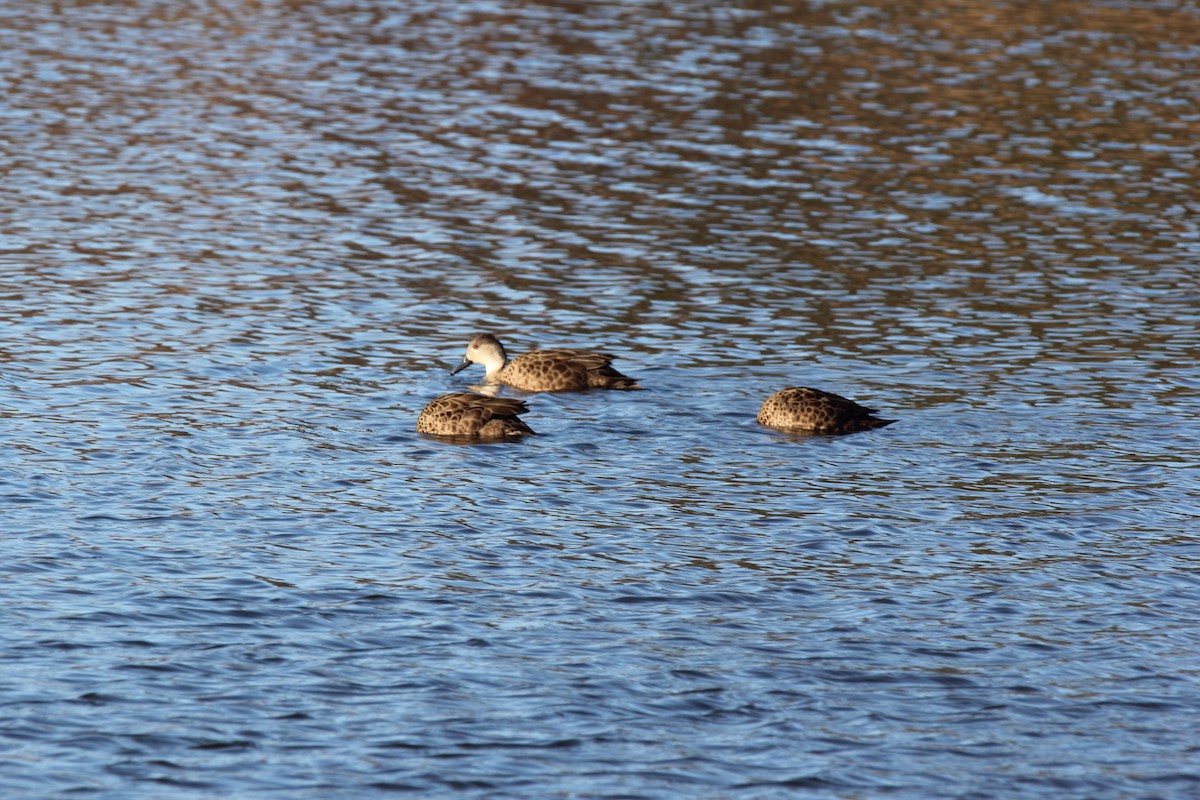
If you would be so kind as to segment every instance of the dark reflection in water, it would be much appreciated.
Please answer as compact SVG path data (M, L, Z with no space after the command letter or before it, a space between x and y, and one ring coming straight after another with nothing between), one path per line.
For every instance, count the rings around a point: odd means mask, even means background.
M5 625L1 787L6 796L356 796L402 790L426 796L728 797L1189 797L1197 792L1196 747L1198 441L1198 13L1191 5L1160 2L932 3L207 2L163 3L11 3L0 10L0 316ZM611 351L645 391L530 396L530 442L451 447L412 432L422 405L468 382L448 376L470 334L492 329L515 351L558 344ZM784 385L810 385L848 395L900 421L885 430L842 438L786 436L753 423L761 399Z

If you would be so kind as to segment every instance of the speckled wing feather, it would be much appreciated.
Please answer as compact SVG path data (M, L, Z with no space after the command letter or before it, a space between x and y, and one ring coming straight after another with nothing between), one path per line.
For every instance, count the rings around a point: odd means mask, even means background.
M885 426L895 421L870 416L878 412L839 395L806 387L794 387L777 391L765 400L756 420L763 425L784 429L834 434L856 432Z
M612 356L606 354L585 352L568 349L554 349L533 351L517 356L500 373L501 382L525 391L576 391L591 388L627 389L637 387L637 382L611 367Z
M510 398L486 396L468 392L458 392L440 396L429 403L419 415L416 428L418 432L435 435L479 439L503 438L520 435L531 435L535 432L517 416L530 410L523 401Z

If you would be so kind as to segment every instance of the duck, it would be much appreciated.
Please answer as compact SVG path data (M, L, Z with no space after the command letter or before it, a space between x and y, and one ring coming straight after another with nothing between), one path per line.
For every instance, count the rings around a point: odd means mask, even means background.
M525 402L517 399L484 395L471 392L454 392L439 396L427 404L419 415L416 426L417 432L431 435L483 440L505 439L520 436L537 434L518 416L530 410Z
M476 362L485 367L485 381L489 384L501 384L526 392L546 392L579 391L595 388L612 389L639 389L637 380L621 374L611 366L612 355L568 349L535 350L517 356L510 361L501 342L493 334L481 333L472 338L467 347L463 360L450 374L455 374Z
M897 421L873 416L879 412L836 394L808 387L793 387L779 390L767 397L757 414L757 422L765 426L789 431L825 434L844 434L884 427Z

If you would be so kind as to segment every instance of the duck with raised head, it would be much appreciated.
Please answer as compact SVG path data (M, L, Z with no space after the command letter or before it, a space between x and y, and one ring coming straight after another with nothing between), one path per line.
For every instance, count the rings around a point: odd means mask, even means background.
M526 392L580 391L594 388L615 389L638 389L638 381L620 373L611 366L612 355L567 349L536 350L519 355L510 361L503 346L495 336L483 332L471 340L462 361L450 374L455 374L474 363L483 365L485 369L485 381L490 384L502 384Z
M418 418L416 429L418 433L469 439L502 439L536 434L519 416L530 409L523 401L511 398L487 396L470 392L454 392L437 397L425 406Z
M757 422L763 425L789 431L829 434L843 434L868 430L892 424L896 420L884 419L873 416L879 412L836 394L806 387L794 387L779 390L768 397L763 403L757 416Z

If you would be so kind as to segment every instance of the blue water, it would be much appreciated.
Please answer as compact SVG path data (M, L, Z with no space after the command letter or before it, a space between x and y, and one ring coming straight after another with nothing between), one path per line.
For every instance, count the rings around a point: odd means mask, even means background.
M379 3L326 1L306 4L17 4L0 11L0 141L1 552L0 791L5 798L417 797L728 798L1188 798L1200 793L1200 570L1200 367L1195 115L1200 57L1183 34L1200 23L1193 8L1144 3L938 4ZM492 330L514 351L560 344L608 351L643 390L529 396L529 440L465 446L415 434L416 415L431 397L469 386L479 370L450 377L471 334ZM753 422L764 397L791 384L840 392L899 420L887 429L836 438L786 435Z

